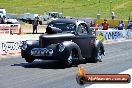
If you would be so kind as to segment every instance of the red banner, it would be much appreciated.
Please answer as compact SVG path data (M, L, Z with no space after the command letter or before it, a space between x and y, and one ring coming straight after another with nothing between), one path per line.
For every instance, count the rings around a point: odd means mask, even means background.
M21 29L20 24L0 24L0 34L21 34Z

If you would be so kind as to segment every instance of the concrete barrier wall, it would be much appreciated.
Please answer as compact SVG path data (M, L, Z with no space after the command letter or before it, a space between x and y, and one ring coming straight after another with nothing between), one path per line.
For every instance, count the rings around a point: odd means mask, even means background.
M122 30L118 30L110 28L107 30L97 30L95 31L95 35L96 35L98 39L108 41L122 40L128 39L132 39L132 30L131 29L125 30L126 29Z
M21 34L21 29L20 24L0 24L0 34Z
M127 30L97 30L96 33L97 38L98 36L102 36L104 40L110 40L108 41L119 40L125 40L127 36L126 33L127 35Z
M28 35L15 36L15 35L13 36L3 36L3 39L1 35L0 44L0 55L10 54L14 54L22 52L21 51L21 46L23 43L23 41L28 40L38 40L39 35L35 37L34 36L33 34L32 36L30 35L26 36ZM112 41L119 40L132 39L132 30L97 30L96 32L97 38L101 38L105 41ZM32 38L33 37L35 38Z
M10 54L14 54L22 52L21 51L21 46L23 43L23 41L17 41L13 40L15 41L0 41L0 53L1 55Z
M10 54L14 54L22 52L21 51L21 46L23 42L23 41L30 40L38 40L39 39L39 35L0 35L0 55Z

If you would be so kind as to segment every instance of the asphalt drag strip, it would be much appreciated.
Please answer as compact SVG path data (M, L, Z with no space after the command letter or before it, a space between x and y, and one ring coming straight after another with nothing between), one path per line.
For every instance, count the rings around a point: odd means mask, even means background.
M35 60L33 63L26 63L24 59L19 56L15 57L8 57L8 59L2 59L0 62L0 88L83 88L92 86L92 84L80 85L76 82L76 76L78 67L76 66L74 66L67 68L64 67L59 65L60 64L56 61ZM106 44L104 45L106 53L102 60L104 62L92 63L86 63L84 62L79 65L83 67L84 67L88 74L117 74L125 71L132 68L132 41L125 41L127 42L122 42L110 44Z

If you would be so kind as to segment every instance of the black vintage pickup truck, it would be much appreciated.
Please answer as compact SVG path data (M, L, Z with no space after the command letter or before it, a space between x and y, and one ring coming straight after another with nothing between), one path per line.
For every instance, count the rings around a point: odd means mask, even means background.
M102 42L96 39L97 38L93 35L92 34L90 29L87 24L83 21L75 19L59 19L57 20L51 21L48 25L44 34L40 35L39 40L34 41L32 40L25 41L22 46L21 51L21 55L23 59L24 57L26 61L30 63L34 61L35 59L52 60L58 60L65 65L69 66L75 63L79 63L80 60L85 59L86 59L86 61L96 62L101 61L102 57L102 54L103 56L105 51Z

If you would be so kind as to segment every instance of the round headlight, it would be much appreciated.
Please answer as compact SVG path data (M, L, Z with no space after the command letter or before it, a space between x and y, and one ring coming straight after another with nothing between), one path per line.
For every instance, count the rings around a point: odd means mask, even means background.
M28 43L24 42L21 48L23 49L21 50L26 50L27 48L27 44Z
M59 45L59 51L62 52L64 51L65 47L61 42Z
M23 44L25 45L22 45L22 50L26 50L27 48L27 44Z

